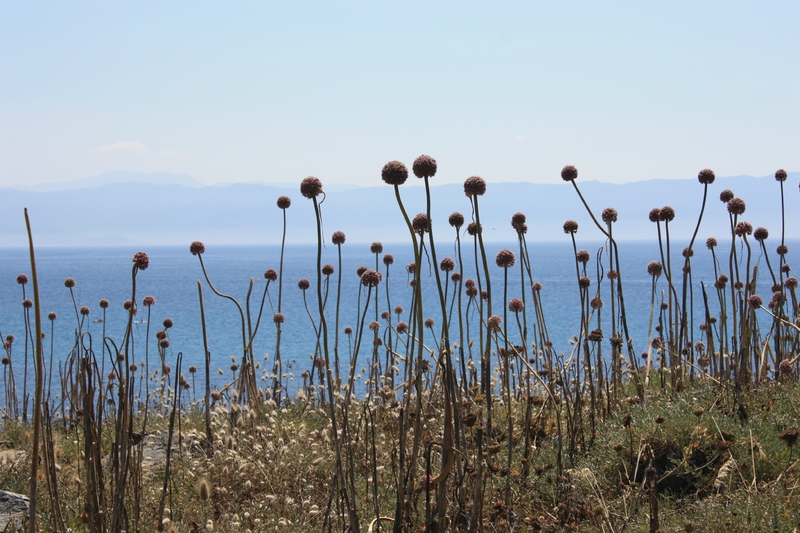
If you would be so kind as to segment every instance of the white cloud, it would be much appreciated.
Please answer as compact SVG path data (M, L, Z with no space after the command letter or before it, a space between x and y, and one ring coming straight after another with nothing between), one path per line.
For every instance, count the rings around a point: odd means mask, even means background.
M147 151L145 145L137 141L118 141L118 142L98 147L97 150L101 152L126 151L142 153Z
M522 144L526 142L527 140L528 139L524 136L522 135L518 135L512 139L515 144Z

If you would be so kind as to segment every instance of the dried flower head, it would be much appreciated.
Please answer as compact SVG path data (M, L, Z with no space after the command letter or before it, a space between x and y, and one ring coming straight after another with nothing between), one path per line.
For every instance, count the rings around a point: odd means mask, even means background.
M482 232L482 227L476 222L470 222L467 227L467 231L470 236L475 236Z
M718 244L717 240L713 237L707 238L706 245L708 249L712 249L718 245Z
M778 255L786 255L788 252L788 247L782 244L777 247L776 251Z
M660 262L656 261L650 261L647 266L647 272L652 276L658 277L663 273L663 268Z
M168 329L174 326L174 323L172 319L170 318L165 318L162 323L163 327L166 329Z
M406 166L402 163L398 161L390 161L384 165L381 174L383 181L388 184L397 186L404 184L408 177L408 171Z
M767 239L769 235L769 233L767 229L763 227L759 227L755 229L754 234L753 233L754 237L757 241L763 241Z
M371 321L368 326L369 330L372 331L378 331L380 330L380 326L379 322L375 321Z
M602 211L601 216L602 220L607 224L609 224L617 221L618 215L618 211L610 206Z
M309 199L312 199L322 193L322 182L318 178L311 176L303 179L300 186L300 191L303 196Z
M788 375L793 373L793 365L789 359L783 359L779 365L779 370L780 374L784 375Z
M780 182L782 182L786 180L788 176L786 171L784 169L780 169L775 172L775 179Z
M290 207L291 203L291 199L287 196L280 196L277 200L277 205L280 209L284 209L284 210Z
M383 252L383 244L377 241L371 244L370 248L370 252L378 254Z
M77 282L73 279L75 278L67 277L64 282L64 286L67 288L71 288L75 287L76 283Z
M540 292L543 287L542 283L538 282L533 282L535 283L532 283L531 287L534 292Z
M763 302L763 299L758 295L753 294L755 295L751 295L748 299L748 302L751 308L754 309L758 309L762 306Z
M156 299L152 296L149 295L144 297L142 301L142 305L146 307L149 307L156 304Z
M477 176L473 176L466 179L464 183L464 189L465 195L469 197L476 196L480 196L484 194L486 190L486 183L481 177Z
M48 315L48 319L51 321L53 321L57 319L57 314L54 312L49 312Z
M448 219L449 224L457 229L463 226L465 220L463 215L459 212L453 212Z
M514 298L509 301L508 306L509 311L516 313L520 313L520 312L524 311L524 302L518 298Z
M434 327L435 323L434 319L432 318L426 318L424 322L425 327L429 328L429 329Z
M659 210L659 219L662 221L671 222L675 217L675 210L670 206L666 206Z
M793 276L789 276L784 282L784 286L788 289L792 290L797 289L798 285L798 279Z
M737 224L734 229L735 234L740 237L752 234L753 230L752 226L749 222L743 221Z
M789 273L791 270L791 266L787 263L785 263L780 266L780 271L784 273Z
M80 314L84 316L86 316L90 314L90 308L87 306L82 306L80 310ZM27 300L23 302L23 305L25 305L25 302L30 300ZM32 301L31 304L29 305L32 305Z
M385 310L381 312L381 318L384 320L389 320L391 316L391 313L387 310Z
M301 290L305 290L309 289L310 285L310 281L309 280L305 278L301 278L298 282L298 286Z
M512 251L507 249L503 249L498 252L496 256L496 263L498 267L504 268L508 268L514 266L515 262L515 256Z
M727 208L729 212L734 215L741 215L745 212L746 208L745 202L739 198L733 198L727 202Z
M414 262L410 262L406 267L406 271L410 274L414 274L415 272L416 266Z
M616 270L612 269L607 272L607 278L611 280L614 280L618 278L618 273Z
M590 306L594 309L599 309L603 307L603 300L598 297L593 297L590 301Z
M165 338L159 341L159 347L163 349L165 349L169 347L170 346L170 342L169 339Z
M719 196L720 200L724 203L728 202L734 198L734 194L730 189L726 189L722 191L721 192Z
M22 302L22 304L23 308L28 309L29 309L33 307L33 301L29 298L25 298ZM88 307L85 308L88 310Z
M579 284L581 288L586 288L590 287L591 283L591 279L585 276L583 276L579 278Z
M567 220L563 225L563 227L564 233L569 234L573 234L577 233L578 229L578 224L576 221L572 220Z
M125 300L123 303L123 307L126 311L130 311L133 307L133 301L131 300Z
M24 285L28 283L29 279L27 275L23 273L19 274L16 278L17 283L21 285Z
M99 301L99 305L101 309L106 309L109 307L110 303L107 299L104 298ZM152 302L155 303L155 302L156 301Z
M132 261L135 265L136 268L140 270L144 270L148 268L149 264L149 258L147 254L141 251L134 254Z
M686 258L687 257L693 257L694 253L693 249L689 247L685 247L682 251L682 256Z
M586 264L587 264L590 259L590 253L586 250L579 250L576 254L576 260L581 263Z
M269 281L276 281L278 277L278 273L275 269L269 268L271 269L267 269L264 273L264 278Z
M578 172L576 167L572 165L568 165L562 168L561 174L562 180L567 181L573 181L578 177Z
M322 268L321 271L323 275L328 276L332 275L334 273L334 269L333 265L329 264L325 264Z
M449 258L444 258L440 263L440 269L445 272L450 272L454 270L455 264L453 259Z
M705 169L700 171L698 175L698 179L701 184L707 185L712 184L715 180L715 173L710 169Z
M512 215L511 222L512 227L518 230L526 223L526 215L520 212L518 212Z
M281 324L285 322L285 315L282 313L275 313L273 316L273 322L276 324Z
M437 168L437 163L435 159L427 155L422 155L417 157L412 166L413 173L419 178L432 177L436 174Z
M497 315L492 315L488 318L487 323L488 329L491 331L500 331L500 325L502 321L501 317Z
M201 255L205 252L205 248L204 244L200 241L195 241L190 244L190 252L194 255Z
M660 209L658 208L654 208L649 212L648 217L651 222L656 223L660 221Z
M360 278L368 269L366 266L362 265L358 267L356 271L358 277Z
M409 327L407 323L402 321L397 324L396 329L398 334L404 334L408 332Z
M412 227L414 231L420 234L426 233L428 230L428 219L427 214L423 213L419 213L413 218L412 223Z
M385 254L383 258L383 264L386 266L392 265L394 262L394 258L392 254Z
M341 231L335 231L332 236L332 243L335 245L340 245L345 243L346 238L345 234Z
M368 269L361 276L361 282L363 286L370 287L377 287L380 282L382 278L382 274L376 270L372 270Z
M399 305L396 305L393 310L394 313L398 315L401 315L404 311L403 307Z

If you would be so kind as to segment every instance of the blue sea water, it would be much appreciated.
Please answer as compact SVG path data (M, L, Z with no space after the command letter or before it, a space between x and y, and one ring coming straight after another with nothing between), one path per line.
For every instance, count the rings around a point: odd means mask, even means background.
M197 281L202 287L212 368L212 386L221 387L232 380L231 363L242 359L242 322L235 304L214 294L204 278L198 258L190 254L188 246L176 247L140 247L150 256L150 266L136 277L137 320L148 322L134 324L135 361L143 362L148 331L151 370L157 366L155 330L161 329L164 318L173 319L166 364L173 364L178 352L182 352L184 374L191 364L203 369L203 344ZM74 345L77 326L76 308L87 305L91 310L81 329L90 334L97 352L103 334L119 343L125 331L127 316L122 303L131 297L131 258L138 248L104 247L100 248L43 248L36 250L45 338L45 361L49 360L51 344L55 361L64 360ZM286 317L281 344L285 372L292 374L288 392L293 395L301 383L300 374L311 367L316 345L315 327L319 326L316 293L316 246L287 245L284 259L282 311ZM578 334L580 317L579 292L572 244L565 235L565 243L528 243L534 281L542 282L541 296L550 337L557 352L569 352L571 336ZM253 281L250 311L255 320L265 286L264 273L267 268L279 269L280 246L210 246L203 257L211 282L218 291L235 297L245 308L249 284ZM619 243L627 321L638 353L646 349L652 281L645 268L650 260L661 260L657 241ZM25 333L22 286L16 283L17 274L31 272L27 249L0 248L0 334L15 336L12 359L20 393L25 355ZM351 347L341 331L346 325L355 328L366 296L355 270L361 265L375 269L376 259L368 244L346 244L342 245L342 288L339 350L344 363ZM404 266L414 261L410 244L386 244L377 261L384 277L378 291L378 313L400 304L406 310L400 319L407 321L412 292ZM271 282L254 348L257 361L271 371L276 337L272 316L277 310L278 282ZM715 278L711 254L699 239L692 260L696 337L704 315L700 283L710 286ZM517 242L487 245L495 314L502 314L503 270L493 263L499 249L508 248L520 256ZM336 245L326 244L321 262L334 264L336 271L331 279L326 313L332 346L339 262ZM432 266L425 257L422 276L426 317L441 320ZM759 262L760 274L759 293L769 299L771 281L757 243L753 243L753 263ZM470 236L462 240L464 278L475 277L475 257ZM587 266L593 292L597 286L596 255L603 242L578 243L578 248L588 249L594 257ZM508 274L508 299L521 296L519 262ZM437 235L437 256L456 258L454 242ZM676 282L680 282L683 244L673 246L672 267ZM395 256L387 278L382 259L385 253ZM98 302L104 297L110 301L103 323L92 321L104 317ZM157 303L148 310L140 305L144 295L152 295ZM299 278L309 278L312 287L304 293L296 286ZM722 272L726 272L730 242L717 249L725 258ZM75 278L74 299L64 284L66 277ZM609 304L609 285L607 279L601 286L603 300ZM195 375L198 393L204 389L203 371ZM608 343L610 314L606 311L603 325ZM374 292L366 321L375 319ZM667 287L664 275L658 280L658 297ZM508 324L510 337L518 343L515 325ZM714 315L719 308L711 292L710 310ZM25 297L34 297L31 282L25 286ZM51 325L46 316L51 310L59 316ZM608 270L608 255L600 256L604 270ZM363 354L356 367L368 366ZM772 255L772 266L777 269L779 258ZM0 402L5 402L5 389L1 389ZM787 242L791 250L799 243ZM387 304L386 283L391 301ZM529 322L534 318L529 305ZM775 241L768 249L774 254Z

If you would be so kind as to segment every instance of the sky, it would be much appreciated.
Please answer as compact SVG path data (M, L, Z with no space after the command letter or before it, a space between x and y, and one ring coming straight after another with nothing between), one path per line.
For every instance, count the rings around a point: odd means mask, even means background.
M373 1L358 2L0 1L0 187L76 180L115 171L187 173L205 184L258 181L287 183L315 174L325 183L378 185L383 164L396 158L410 166L416 156L427 153L439 161L438 183L457 183L474 174L491 181L558 182L563 165L577 165L581 178L617 183L657 178L686 180L708 166L719 175L769 175L777 169L800 170L800 2L678 1L517 2Z

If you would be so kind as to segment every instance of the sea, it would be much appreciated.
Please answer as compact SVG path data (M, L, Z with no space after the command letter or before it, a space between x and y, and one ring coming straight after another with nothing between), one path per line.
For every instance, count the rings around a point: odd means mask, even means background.
M282 288L281 312L286 316L280 345L288 394L294 396L303 383L301 374L312 367L320 324L316 288L317 247L313 245L286 245L281 280L266 283L265 270L280 268L280 246L209 246L202 257L208 276L206 280L198 257L190 254L188 242L185 246L58 248L36 249L44 339L45 363L53 357L54 382L58 375L58 363L66 360L75 346L79 322L84 344L100 355L103 336L120 344L128 321L123 303L133 297L139 305L133 328L135 344L134 360L143 364L147 351L151 370L159 367L156 333L168 317L175 324L168 331L167 364L173 365L181 352L185 377L194 388L189 395L200 398L204 389L204 352L199 295L202 289L211 366L211 387L222 388L233 380L232 364L242 362L242 319L234 301L216 295L212 288L237 300L254 322L264 299L262 320L253 342L255 358L263 370L271 371L276 347L276 328L271 317L278 311L278 294ZM371 295L365 321L373 321L382 311L401 306L404 312L392 315L392 322L408 321L412 292L406 266L414 261L411 243L384 244L382 254L371 253L369 243L345 243L340 248L327 242L322 250L322 264L330 263L336 270L322 290L327 292L326 317L333 346L338 279L341 272L339 348L342 370L346 372L355 337L342 333L347 325L356 330L366 305L367 289L362 286L356 270L362 265L383 273L375 308L375 289ZM570 353L572 339L579 333L580 297L572 242L566 234L563 242L528 242L527 247L534 282L542 283L541 298L550 338L557 353ZM27 341L23 297L33 298L33 286L17 284L18 274L32 275L28 249L0 247L0 335L16 337L10 352L17 386L21 395L26 352L28 359L28 392L32 390L33 373L32 346ZM618 242L627 320L636 352L646 351L653 279L645 270L650 261L661 260L658 242ZM519 242L486 243L492 290L493 312L502 316L504 293L508 300L522 295ZM711 253L699 238L692 259L693 326L696 339L704 316L701 283L708 289L711 314L719 313L713 286L715 271ZM610 336L609 282L603 275L609 268L609 257L603 242L578 242L577 247L589 251L592 257L586 268L593 293L599 285L604 306L605 344ZM436 242L437 258L453 257L464 278L476 278L475 246L471 237L462 237L460 267L455 240ZM425 317L434 319L437 333L442 320L429 246L423 257L422 279ZM759 243L751 242L751 263L759 269L758 293L768 302L772 283ZM364 390L372 337L367 334L356 365L360 379L356 392ZM672 272L680 295L684 243L671 244ZM132 257L139 250L149 254L149 267L136 275L136 292L132 295ZM506 248L514 252L518 263L506 272L493 261L498 251ZM519 344L520 332L510 312L507 323L510 340ZM731 241L717 247L726 274ZM768 246L772 268L778 269L777 240ZM662 274L656 285L657 304L661 300L668 283ZM529 281L525 281L528 322L533 323ZM7 375L0 385L0 405L5 405ZM154 297L156 304L148 308L141 305L145 295ZM306 292L297 287L301 277L311 281ZM395 262L387 269L383 262L384 254L391 254ZM65 278L74 278L76 284L72 291L64 286ZM739 242L736 250L743 262L747 252ZM105 298L111 303L105 312L98 303ZM453 294L453 283L448 284L448 306ZM194 364L200 371L191 376L187 369ZM90 311L84 318L78 310L85 305ZM787 241L792 251L800 242ZM473 328L477 328L477 315L472 313ZM54 322L47 319L50 312L57 313ZM382 331L387 323L378 318ZM454 325L450 338L458 336Z

